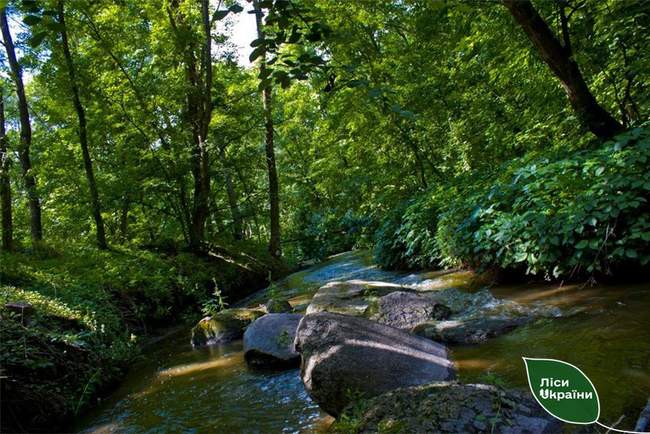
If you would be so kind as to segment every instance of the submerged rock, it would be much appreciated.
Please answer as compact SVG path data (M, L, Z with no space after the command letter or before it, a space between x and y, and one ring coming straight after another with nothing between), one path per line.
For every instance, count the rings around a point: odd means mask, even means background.
M464 319L422 323L413 328L413 333L439 342L449 344L474 344L481 343L490 338L495 337L510 332L519 326L529 322L534 318L522 316L523 317L479 317Z
M484 433L517 434L548 434L561 432L563 424L544 411L541 407L530 395L520 391L501 389L493 386L476 384L459 384L452 381L396 390L366 401L357 402L346 410L347 418L356 422L352 431L358 433L394 432L407 433Z
M384 282L374 282L358 280L332 282L320 288L307 309L307 314L322 312L338 313L351 316L362 317L444 343L457 344L475 344L506 333L538 317L557 316L558 311L548 307L532 307L523 305L516 302L497 298L486 288L472 293L454 288L420 292L412 288Z
M404 330L410 331L413 327L431 320L440 320L448 318L452 311L446 306L426 295L402 291L396 291L379 298L377 305L378 312L370 318L380 323Z
M267 313L285 313L292 312L292 306L288 301L275 299L272 298L268 300L265 306Z
M356 316L362 316L366 315L371 304L377 300L377 298L392 292L400 290L409 290L407 288L385 282L379 282L359 280L343 281L331 282L323 286L317 291L307 309L305 314L311 314L321 312L330 312Z
M254 321L246 330L244 334L244 356L248 364L257 367L269 367L273 368L296 367L300 364L300 354L294 349L294 342L296 331L302 315L287 313L270 313Z
M244 329L253 321L264 314L262 310L255 309L237 308L223 310L212 316L207 316L202 319L193 327L192 332L191 342L194 347L229 342L242 337L244 333Z
M453 364L449 361L446 347L431 341L367 319L332 313L322 312L305 316L300 322L295 340L296 350L302 355L301 376L307 390L316 403L324 410L334 416L338 415L349 402L359 396L370 397L399 388L453 379L455 375Z
M431 298L449 307L454 315L468 316L474 314L483 313L507 309L511 309L518 310L523 307L517 303L496 298L488 289L484 289L474 292L469 292L453 288L445 288L445 289L429 292Z

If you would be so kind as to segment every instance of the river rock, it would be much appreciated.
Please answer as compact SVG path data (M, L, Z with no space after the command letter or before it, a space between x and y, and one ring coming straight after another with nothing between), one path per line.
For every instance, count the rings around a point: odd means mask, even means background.
M410 292L400 291L395 291L378 299L377 305L377 313L370 318L380 323L404 330L410 331L413 327L431 320L442 320L450 317L451 311L448 307L426 295Z
M320 407L333 416L337 416L352 399L359 396L370 397L399 388L453 379L455 375L453 364L449 361L446 347L431 341L367 319L327 312L322 312L304 316L299 325L295 340L296 350L302 355L301 376L309 394Z
M254 321L246 330L244 334L244 357L249 365L257 367L269 367L273 368L298 367L300 360L300 354L294 349L294 342L296 331L302 315L287 313L269 313Z
M321 312L330 312L356 316L362 316L366 315L370 305L379 297L398 290L409 290L398 285L383 282L379 282L359 280L350 280L348 281L341 281L331 282L323 286L317 291L307 309L305 314L311 314Z
M285 313L292 312L292 307L290 303L286 300L272 299L268 300L265 306L267 313Z
M412 329L413 333L436 341L448 344L476 344L481 343L490 338L495 337L510 332L519 326L530 322L533 318L522 316L520 317L479 317L441 321L427 322L419 324Z
M541 407L529 394L514 390L504 390L490 385L472 384L459 384L455 382L446 382L402 389L390 392L369 400L358 402L346 409L346 415L357 423L353 432L360 433L392 432L409 433L486 433L515 434L548 434L562 432L563 424L544 411Z
M207 316L200 320L192 330L191 342L194 347L224 343L241 338L244 333L244 329L253 321L260 316L265 315L263 311L256 309L236 308L234 309L225 309L212 316Z

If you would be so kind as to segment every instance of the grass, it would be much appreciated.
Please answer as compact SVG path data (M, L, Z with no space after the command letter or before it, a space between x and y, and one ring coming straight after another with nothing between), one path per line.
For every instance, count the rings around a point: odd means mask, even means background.
M96 398L119 379L128 365L139 355L139 341L173 319L197 320L201 315L201 305L209 303L216 284L230 300L236 300L263 286L269 269L278 270L271 260L255 260L256 251L230 254L228 249L219 248L216 255L197 256L182 252L167 254L134 248L120 247L105 251L82 245L66 245L55 248L42 248L35 252L0 253L0 352L2 407L2 432L27 431L51 431L53 427L60 428L72 417L94 403ZM33 306L33 312L19 312L5 305L22 301Z

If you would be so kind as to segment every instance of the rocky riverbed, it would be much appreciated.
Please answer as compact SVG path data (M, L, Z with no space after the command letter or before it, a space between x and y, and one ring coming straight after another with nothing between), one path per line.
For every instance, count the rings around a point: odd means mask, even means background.
M579 364L589 373L602 395L603 417L614 418L626 414L632 426L650 391L648 372L650 349L645 339L636 346L636 358L629 362L607 347L606 337L626 333L626 340L643 337L650 300L648 287L609 288L544 286L488 287L488 282L468 272L393 273L378 269L364 252L341 254L322 264L294 274L243 302L238 307L204 319L191 332L194 351L184 350L185 357L212 354L209 361L156 369L156 380L145 387L147 395L174 395L190 398L188 388L201 397L201 404L211 410L215 423L241 418L236 432L286 432L322 430L337 416L338 420L329 428L344 432L375 432L386 429L392 432L557 432L563 428L539 407L527 391L520 355L555 357ZM162 424L183 422L178 426L208 428L202 416L191 420L201 409L157 408ZM148 426L134 405L144 400L129 392L112 409L123 407L121 422L111 429ZM614 375L626 387L609 387L603 394L603 378L594 368L594 354L609 356ZM607 318L617 318L622 331L612 327L600 329L588 327ZM261 402L267 402L267 417L255 412ZM574 327L565 340L559 340L558 329L567 332L566 327ZM226 384L238 384L240 394L223 389ZM161 382L161 372L174 372L171 378ZM229 405L211 405L214 398ZM574 343L577 333L585 342ZM620 350L623 346L613 342L611 346Z

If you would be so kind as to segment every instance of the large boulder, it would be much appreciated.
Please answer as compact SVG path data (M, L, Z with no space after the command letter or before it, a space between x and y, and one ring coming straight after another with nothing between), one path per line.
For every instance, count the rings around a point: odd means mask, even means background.
M339 281L331 282L323 286L317 291L307 309L305 314L311 314L321 312L329 312L338 313L355 316L363 316L369 314L368 309L379 297L395 291L408 289L397 285L384 282L379 282L359 280L351 280L347 281Z
M302 355L301 376L307 390L316 403L329 414L337 416L351 400L360 396L370 397L399 388L453 379L455 375L453 364L449 361L447 349L442 345L388 326L362 318L326 312L322 312L305 316L301 321L295 339L296 350Z
M544 411L541 407L529 394L514 390L504 390L493 386L474 384L461 384L449 382L397 390L366 401L356 402L344 411L348 417L342 422L353 426L345 428L345 432L368 433L384 432L417 433L485 433L516 434L548 434L562 432L563 424Z
M283 368L290 367L298 367L300 360L300 354L295 351L294 342L296 331L302 315L287 313L269 313L254 321L246 330L244 334L244 356L248 364L255 367Z
M422 323L413 328L413 333L433 340L439 342L449 344L477 344L485 342L488 339L507 333L524 324L530 322L533 318L529 316L513 317L500 317L476 317L464 319L442 321L438 321Z
M241 338L244 333L244 329L253 321L265 313L261 310L257 309L235 308L233 309L225 309L212 316L207 316L202 319L193 327L192 332L191 342L194 347L226 343Z
M392 326L403 330L410 331L413 327L431 320L441 320L446 319L450 316L451 311L448 307L426 295L411 292L401 291L395 291L378 299L377 305L377 313L370 318L380 323Z

